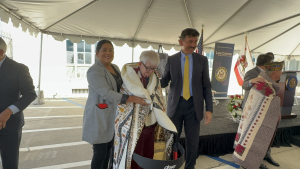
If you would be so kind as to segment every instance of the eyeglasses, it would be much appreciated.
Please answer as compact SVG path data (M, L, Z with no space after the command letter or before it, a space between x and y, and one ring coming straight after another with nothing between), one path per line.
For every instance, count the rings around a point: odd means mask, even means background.
M142 61L142 63L148 72L149 71L153 71L157 70L157 66L156 68L150 68L146 67L144 63Z

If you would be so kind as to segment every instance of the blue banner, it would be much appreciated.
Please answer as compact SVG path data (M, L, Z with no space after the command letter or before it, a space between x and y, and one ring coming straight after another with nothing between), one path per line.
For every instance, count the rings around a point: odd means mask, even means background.
M215 43L214 58L213 62L212 79L212 90L218 92L213 96L218 97L227 97L228 88L229 84L230 73L232 60L234 49L234 44L224 43Z

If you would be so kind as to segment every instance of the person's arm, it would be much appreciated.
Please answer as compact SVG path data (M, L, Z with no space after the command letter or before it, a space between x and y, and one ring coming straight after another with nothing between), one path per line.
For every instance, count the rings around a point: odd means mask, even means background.
M23 96L14 103L12 104L15 106L20 110L18 111L22 111L35 100L37 96L35 90L35 88L33 84L33 81L30 75L28 67L24 65L20 64L21 68L18 70L20 70L18 80L18 85L20 93Z
M17 65L20 66L18 70L19 71L18 78L18 86L20 93L23 96L2 112L1 111L0 118L0 130L6 126L6 123L9 119L11 115L20 112L18 111L22 111L37 97L35 92L33 82L29 72L29 70L27 66L21 64Z
M15 105L12 105L8 107L12 112L12 114L14 114L20 111Z
M209 73L208 60L205 56L203 71L202 75L203 91L205 102L206 107L205 118L205 123L203 124L209 124L211 122L213 109L213 105L212 90L211 92L212 88L210 81Z
M129 95L125 94L123 94L121 100L120 104L121 103L122 104L126 104L127 101L129 97Z
M104 69L92 67L92 68L89 69L87 73L87 79L88 83L96 92L98 94L104 99L110 102L113 102L120 103L123 95L113 90L107 82L105 75Z
M244 84L243 82L242 88L245 90L250 90L252 86L252 85L250 81L251 81L251 79L255 78L258 76L253 76L252 70L251 70L247 72L246 73L244 79Z
M167 87L171 79L170 68L170 58L168 58L167 61L165 68L164 74L163 75L161 79L160 78L161 87L163 88Z
M119 93L114 91L109 85L106 80L104 70L92 68L87 73L87 79L89 84L97 93L98 94L103 97L103 99L107 100L107 101L119 103L123 104L127 102L134 102L143 105L148 105L144 99L136 96L131 96L124 94Z
M202 78L203 92L206 105L206 111L214 112L213 111L212 92L212 88L209 75L208 61L207 58L205 58L203 66L204 66L203 69Z
M248 71L245 75L244 80L244 84L243 82L242 88L245 90L250 90L254 83L255 84L260 82L264 82L264 79L260 77L256 77L258 76L252 72L254 70L252 70Z

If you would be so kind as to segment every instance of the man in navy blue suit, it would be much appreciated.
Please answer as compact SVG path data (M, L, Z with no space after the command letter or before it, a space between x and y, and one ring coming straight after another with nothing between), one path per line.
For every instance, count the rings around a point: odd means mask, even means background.
M205 124L211 123L213 108L211 86L209 75L208 61L206 57L200 54L194 53L198 41L199 33L196 29L188 28L183 30L179 38L179 42L182 47L181 51L168 58L164 73L161 82L161 87L167 87L171 80L169 95L168 94L167 114L175 125L177 129L179 138L182 131L183 123L184 125L186 140L186 160L185 169L194 169L198 155L198 151L200 128L200 122L203 118L204 100L205 102Z

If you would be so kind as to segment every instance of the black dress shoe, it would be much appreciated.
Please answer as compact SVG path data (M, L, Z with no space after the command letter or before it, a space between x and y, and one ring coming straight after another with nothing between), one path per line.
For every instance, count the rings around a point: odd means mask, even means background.
M268 169L268 167L266 165L262 164L261 164L259 168L260 169Z
M264 160L265 160L271 164L278 167L280 166L277 162L273 160L273 158L269 155L264 158Z

